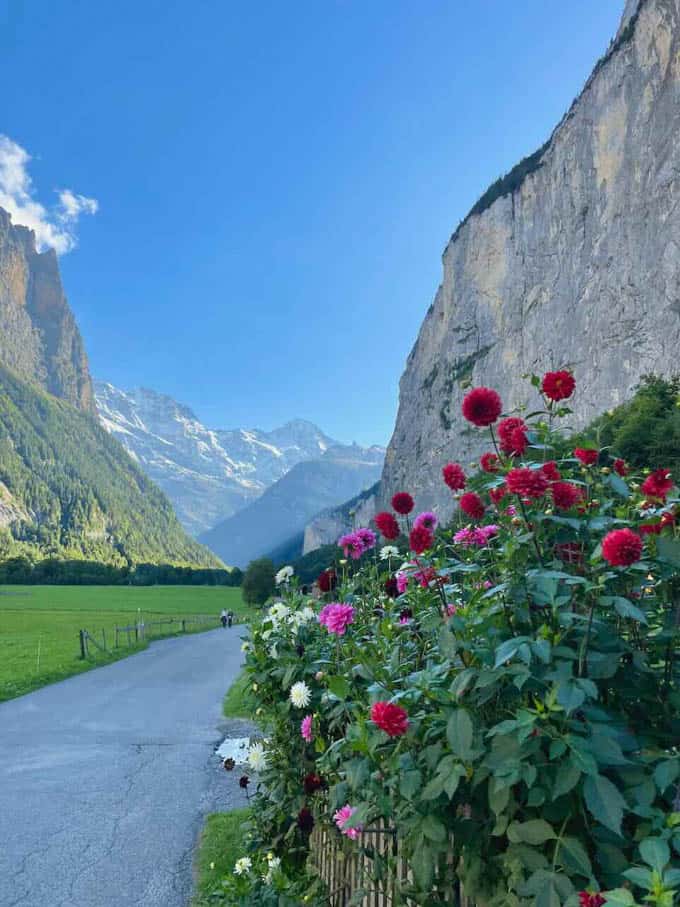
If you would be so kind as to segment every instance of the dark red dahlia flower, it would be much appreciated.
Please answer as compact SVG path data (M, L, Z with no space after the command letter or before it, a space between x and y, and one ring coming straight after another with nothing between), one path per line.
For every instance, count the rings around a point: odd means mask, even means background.
M575 457L585 466L591 466L597 464L599 453L596 449L582 448L576 448L573 452Z
M506 451L509 455L518 457L523 455L527 448L529 443L527 433L523 427L516 427L510 434Z
M500 441L500 446L504 453L508 454L512 454L514 448L512 435L515 430L520 429L526 433L526 425L523 419L516 417L507 417L498 424L498 433Z
M327 593L333 590L337 584L337 578L335 570L330 568L321 572L317 578L317 582L322 593Z
M463 489L466 484L466 477L462 467L457 463L448 463L442 468L442 473L445 484L454 492Z
M394 511L402 515L407 515L414 509L414 501L411 495L406 492L397 492L393 497L391 502Z
M568 482L556 481L552 485L550 490L556 507L562 510L568 510L575 506L583 497L583 492L581 488Z
M547 461L541 468L545 476L551 481L558 481L561 479L561 475L555 461Z
M640 560L643 547L643 542L639 535L627 528L610 531L604 538L602 544L602 554L605 560L613 566L628 566Z
M549 481L541 469L519 468L515 468L510 470L506 477L506 482L508 489L512 493L517 494L524 498L539 498L543 496L549 487Z
M313 773L309 773L304 777L303 784L304 791L308 796L323 788L324 783L321 777L317 774Z
M224 759L223 764L225 771L233 771L236 764L234 759L230 757Z
M616 458L614 461L613 467L615 471L619 476L624 477L628 474L628 468L626 465L624 460L620 458Z
M499 459L497 455L488 451L482 455L480 459L480 466L482 470L488 473L494 473L498 471Z
M399 706L386 702L376 702L371 708L370 716L373 723L391 737L396 737L405 734L409 726L409 722L407 712Z
M239 784L240 788L245 789L247 789L249 785L250 781L249 782L249 777L245 775L243 775L239 780Z
M399 595L399 591L396 577L392 576L385 581L384 588L387 595L391 598L395 598Z
M646 478L641 487L641 491L645 496L664 502L668 493L673 487L674 482L668 469L663 468L655 471Z
M576 384L575 380L571 372L564 370L558 370L560 371L548 372L544 375L541 386L543 393L551 400L557 402L568 398L573 394Z
M460 498L459 505L462 511L472 518L478 520L484 516L485 510L484 504L480 496L474 492L467 492Z
M388 540L396 540L400 534L400 527L394 515L388 512L381 512L375 516L374 521L378 529L384 538Z
M462 404L462 413L465 419L479 427L486 427L496 422L502 411L502 400L495 390L484 387L472 389L464 398Z
M416 526L411 530L409 538L410 548L417 554L421 554L432 546L434 539L434 535L423 526Z
M308 808L304 807L298 814L297 820L297 824L301 831L306 834L310 834L314 827L314 818L312 813Z
M653 535L659 535L663 529L663 525L660 521L655 523L639 525L638 529L640 536Z

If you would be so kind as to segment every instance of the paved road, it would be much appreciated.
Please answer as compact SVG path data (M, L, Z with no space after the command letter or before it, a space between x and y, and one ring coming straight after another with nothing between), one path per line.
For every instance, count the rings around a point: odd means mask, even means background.
M158 642L139 654L0 705L0 906L16 907L186 907L191 891L193 850L205 813L243 804L237 775L222 771L213 750L226 731L238 737L244 730L221 719L221 699L240 667L240 632L238 627Z

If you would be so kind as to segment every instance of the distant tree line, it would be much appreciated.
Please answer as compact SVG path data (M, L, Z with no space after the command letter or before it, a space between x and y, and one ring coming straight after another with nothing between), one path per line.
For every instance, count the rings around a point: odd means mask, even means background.
M34 562L23 555L0 560L0 584L16 584L31 585L35 584L74 585L134 585L138 586L165 585L241 586L243 572L237 568L230 570L145 563L122 567L96 561L48 558Z

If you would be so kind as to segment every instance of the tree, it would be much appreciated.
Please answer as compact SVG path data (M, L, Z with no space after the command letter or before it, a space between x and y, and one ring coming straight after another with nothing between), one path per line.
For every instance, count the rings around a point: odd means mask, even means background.
M260 558L249 563L243 578L242 587L243 600L248 604L263 605L274 591L275 587L275 566L269 558Z

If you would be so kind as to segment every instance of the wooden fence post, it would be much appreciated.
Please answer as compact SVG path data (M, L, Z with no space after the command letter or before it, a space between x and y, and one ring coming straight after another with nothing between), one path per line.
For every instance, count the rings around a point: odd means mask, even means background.
M86 657L86 647L84 631L81 629L79 632L80 650L81 654L80 658L84 660Z
M186 620L184 619L182 619L182 633L185 633L186 631Z
M106 629L102 628L102 635L103 647L106 651L107 648L106 643L106 637L105 630Z

